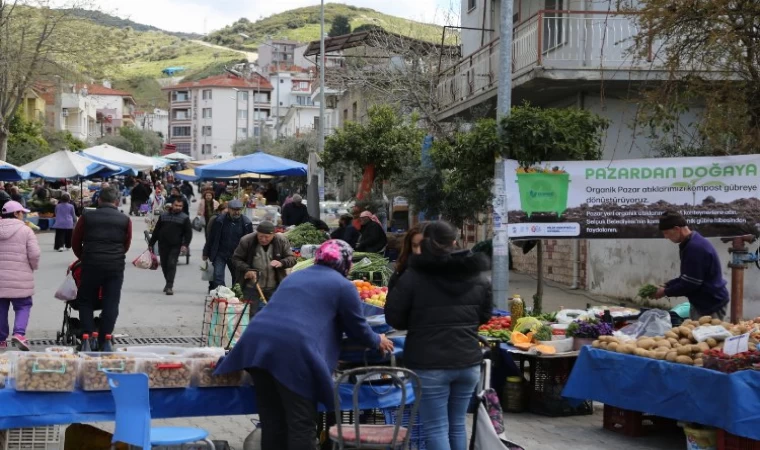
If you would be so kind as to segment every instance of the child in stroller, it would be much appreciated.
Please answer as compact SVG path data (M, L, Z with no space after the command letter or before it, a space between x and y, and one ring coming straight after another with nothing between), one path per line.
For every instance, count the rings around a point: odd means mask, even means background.
M56 345L78 346L81 342L83 332L79 318L72 316L72 311L78 311L77 300L65 302L62 326L61 331L56 333ZM80 260L76 260L67 268L67 275L70 273L77 287L80 288L82 267ZM102 311L102 289L99 293L98 302L99 302L94 311ZM95 321L96 330L99 326L100 318L96 316Z

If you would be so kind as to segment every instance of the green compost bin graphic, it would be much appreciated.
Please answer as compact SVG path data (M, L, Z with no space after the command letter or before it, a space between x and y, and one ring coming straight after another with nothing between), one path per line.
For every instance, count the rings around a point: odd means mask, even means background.
M567 208L567 202L570 179L568 173L517 173L517 182L520 195L521 208L529 217L534 213L538 212L543 213L554 212L559 217Z

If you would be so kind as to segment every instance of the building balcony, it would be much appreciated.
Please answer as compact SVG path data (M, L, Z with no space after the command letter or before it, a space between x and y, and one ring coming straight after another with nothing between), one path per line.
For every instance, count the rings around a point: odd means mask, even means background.
M602 11L561 11L543 10L527 20L515 26L513 34L511 69L514 89L540 76L554 80L577 80L612 79L616 77L624 77L629 80L662 67L662 61L654 57L652 49L661 47L661 43L652 42L647 55L634 54L634 38L640 33L635 15ZM437 85L437 96L439 100L439 114L444 117L496 95L501 68L499 58L500 42L498 38L440 73Z

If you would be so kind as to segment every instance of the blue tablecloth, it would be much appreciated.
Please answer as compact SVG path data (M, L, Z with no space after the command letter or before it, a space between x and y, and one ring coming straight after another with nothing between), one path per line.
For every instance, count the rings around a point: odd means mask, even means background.
M0 389L0 429L74 423L80 422L113 421L115 408L110 391L97 392L49 393L18 392L12 389ZM153 419L168 418L240 415L257 414L254 386L246 386L237 388L217 388L155 389L150 391L151 414ZM360 409L371 409L390 408L401 405L401 390L384 386L362 386L359 400ZM343 385L341 389L341 409L348 410L352 409L352 385ZM407 390L407 404L414 401L413 390L410 384Z
M617 407L656 415L682 421L692 422L723 429L733 434L760 441L760 373L753 371L742 371L730 375L706 369L594 349L587 346L582 349L563 392L563 396L577 400L589 399Z

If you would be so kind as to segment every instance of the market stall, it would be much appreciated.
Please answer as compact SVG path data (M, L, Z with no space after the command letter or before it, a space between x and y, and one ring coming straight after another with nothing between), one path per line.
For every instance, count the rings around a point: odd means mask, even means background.
M216 163L201 166L195 168L195 174L202 178L211 178L234 177L249 173L254 173L279 176L306 176L307 172L307 166L299 162L279 157L262 152L257 152L252 154L228 160L222 160Z
M106 144L96 146L82 150L82 153L95 160L113 164L124 167L128 167L138 172L154 170L162 165L153 158L126 151Z
M4 161L0 160L0 181L7 181L12 182L25 180L29 178L30 176L29 172L11 164Z

